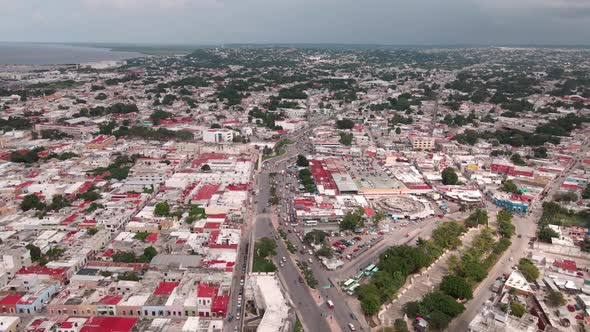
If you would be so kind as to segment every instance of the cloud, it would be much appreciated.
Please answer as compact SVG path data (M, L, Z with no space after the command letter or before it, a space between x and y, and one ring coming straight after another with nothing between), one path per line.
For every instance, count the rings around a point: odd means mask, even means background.
M43 14L40 9L34 9L31 15L31 19L36 22L39 22L44 20L45 18Z
M217 5L222 2L218 0L84 0L85 4L91 7L98 8L133 9L148 9L152 8L167 9L175 9L182 8L190 4L207 5Z

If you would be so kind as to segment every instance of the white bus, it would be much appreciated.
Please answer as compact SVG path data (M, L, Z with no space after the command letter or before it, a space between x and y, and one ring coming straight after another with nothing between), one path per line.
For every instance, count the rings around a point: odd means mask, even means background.
M309 220L305 222L306 226L313 226L318 224L318 221L314 220Z
M354 283L346 292L347 294L351 296L354 295L355 290L359 287L360 287L360 284L358 283Z

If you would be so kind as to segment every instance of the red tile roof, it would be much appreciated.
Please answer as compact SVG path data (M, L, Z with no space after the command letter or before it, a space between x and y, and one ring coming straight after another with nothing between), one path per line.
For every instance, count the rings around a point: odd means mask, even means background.
M56 269L44 267L42 266L31 265L31 266L22 268L16 273L19 274L27 274L48 275L58 275L63 274L65 273L65 269L61 269L57 268Z
M99 304L110 305L115 305L119 303L122 298L123 297L112 295L107 295L98 301Z
M0 300L0 305L8 305L8 306L12 305L16 305L22 297L22 294L16 294L14 295L8 295L4 297Z
M199 283L197 290L197 297L206 298L211 298L215 296L217 292L217 288L213 287L208 284L203 283Z
M364 208L364 211L367 216L371 217L375 215L376 214L375 211L370 208Z
M146 237L146 241L153 243L155 243L156 242L158 238L158 234L156 233L152 233L150 234Z
M198 201L201 200L209 200L213 196L220 186L219 184L207 184L202 187L201 187L197 193L193 198L193 199Z
M79 332L129 332L133 327L136 323L138 319L134 318L112 317L91 317L82 328Z
M160 282L158 288L154 291L154 295L170 295L179 284L179 282Z
M567 260L559 261L557 260L553 262L553 265L561 268L565 270L573 271L577 271L577 266L575 261L571 260Z

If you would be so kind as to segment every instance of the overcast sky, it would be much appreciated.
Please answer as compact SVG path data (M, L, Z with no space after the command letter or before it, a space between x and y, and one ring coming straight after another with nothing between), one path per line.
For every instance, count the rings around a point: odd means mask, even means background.
M0 0L0 41L156 43L185 44L249 43L328 43L437 44L590 44L590 0Z

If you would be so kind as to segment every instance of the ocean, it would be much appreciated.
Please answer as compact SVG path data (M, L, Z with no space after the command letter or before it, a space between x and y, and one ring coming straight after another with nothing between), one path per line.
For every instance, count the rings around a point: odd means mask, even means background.
M143 54L132 52L115 51L105 48L100 48L54 44L20 43L4 43L0 42L0 65L49 65L72 64L79 64L106 61L121 60L145 56Z

